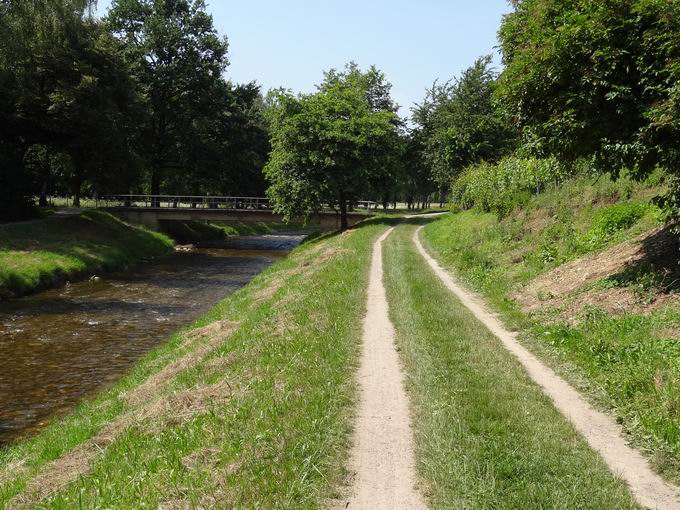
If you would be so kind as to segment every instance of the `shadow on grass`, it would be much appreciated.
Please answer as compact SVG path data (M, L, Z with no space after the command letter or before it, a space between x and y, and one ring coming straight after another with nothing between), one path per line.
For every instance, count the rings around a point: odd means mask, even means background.
M680 239L677 225L669 225L647 237L641 242L638 256L621 271L611 276L605 280L615 286L626 287L632 286L643 291L653 291L658 294L674 294L680 291Z

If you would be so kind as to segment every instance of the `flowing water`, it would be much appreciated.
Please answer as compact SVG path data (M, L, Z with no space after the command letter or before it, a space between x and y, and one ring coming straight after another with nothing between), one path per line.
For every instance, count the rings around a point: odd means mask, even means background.
M302 236L267 236L234 239L219 247L199 248L185 252L177 252L124 273L107 275L0 304L0 445L39 429L52 417L72 408L84 397L117 380L143 355L166 339L171 333L204 313L222 298L248 283L253 277L276 260L283 257L302 240Z

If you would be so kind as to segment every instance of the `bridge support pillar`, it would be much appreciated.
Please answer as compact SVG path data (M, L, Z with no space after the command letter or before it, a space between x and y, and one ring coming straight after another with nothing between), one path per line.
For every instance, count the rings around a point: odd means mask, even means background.
M140 215L140 223L148 229L158 231L160 226L157 214L148 212L141 212Z

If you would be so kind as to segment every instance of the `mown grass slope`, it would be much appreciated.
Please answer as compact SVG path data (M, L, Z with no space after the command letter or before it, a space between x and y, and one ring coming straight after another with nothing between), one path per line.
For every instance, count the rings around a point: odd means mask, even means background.
M0 507L80 508L318 508L331 498L343 479L354 400L354 379L372 241L385 229L381 223L370 223L345 234L326 236L306 243L256 277L249 285L222 301L196 323L173 336L167 344L149 354L128 376L94 400L84 402L76 411L37 436L0 452Z
M240 222L232 224L224 224L212 222L190 221L176 221L160 221L160 228L161 231L179 243L192 243L223 240L230 236L244 236L264 234L273 234L277 232L288 230L296 230L299 226L280 223L266 223L262 222L254 224L248 224Z
M172 250L172 242L167 236L138 227L131 226L106 213L95 211L87 211L78 216L62 218L52 218L30 222L0 225L0 298L16 296L60 284L69 279L85 276L100 270L116 270L144 259L159 256Z
M675 238L668 229L663 230L660 211L648 201L661 190L657 182L636 183L624 178L615 183L603 176L575 178L532 198L522 207L501 218L494 214L471 210L444 217L424 228L424 237L428 246L439 259L488 299L504 315L506 322L522 332L523 341L555 366L560 372L593 398L596 403L612 411L639 447L651 454L658 470L673 480L680 480L680 314L677 298L678 256ZM635 252L637 257L617 259ZM606 274L609 264L612 268L613 274ZM537 291L528 297L528 290Z

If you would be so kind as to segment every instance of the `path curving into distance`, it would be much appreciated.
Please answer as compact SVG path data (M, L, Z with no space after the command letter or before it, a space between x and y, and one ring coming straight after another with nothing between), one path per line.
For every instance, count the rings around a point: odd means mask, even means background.
M516 334L507 330L500 321L487 310L481 300L463 288L425 249L419 239L419 232L424 227L419 227L414 234L413 239L418 251L446 287L474 314L476 318L498 338L506 349L517 358L533 381L538 384L551 399L556 408L571 422L574 427L586 440L590 446L600 454L612 472L626 481L637 501L643 506L660 510L669 510L680 509L680 492L678 488L666 482L652 470L646 458L639 452L628 445L622 431L613 418L595 409L572 387L519 343L516 339Z
M354 441L350 456L351 492L349 497L339 507L360 510L424 510L428 507L416 489L415 459L408 398L404 386L404 378L395 344L395 330L389 318L389 310L383 280L382 244L392 231L392 227L374 243L369 279L366 315L363 322L362 351L358 379L360 387L360 401L355 426Z

